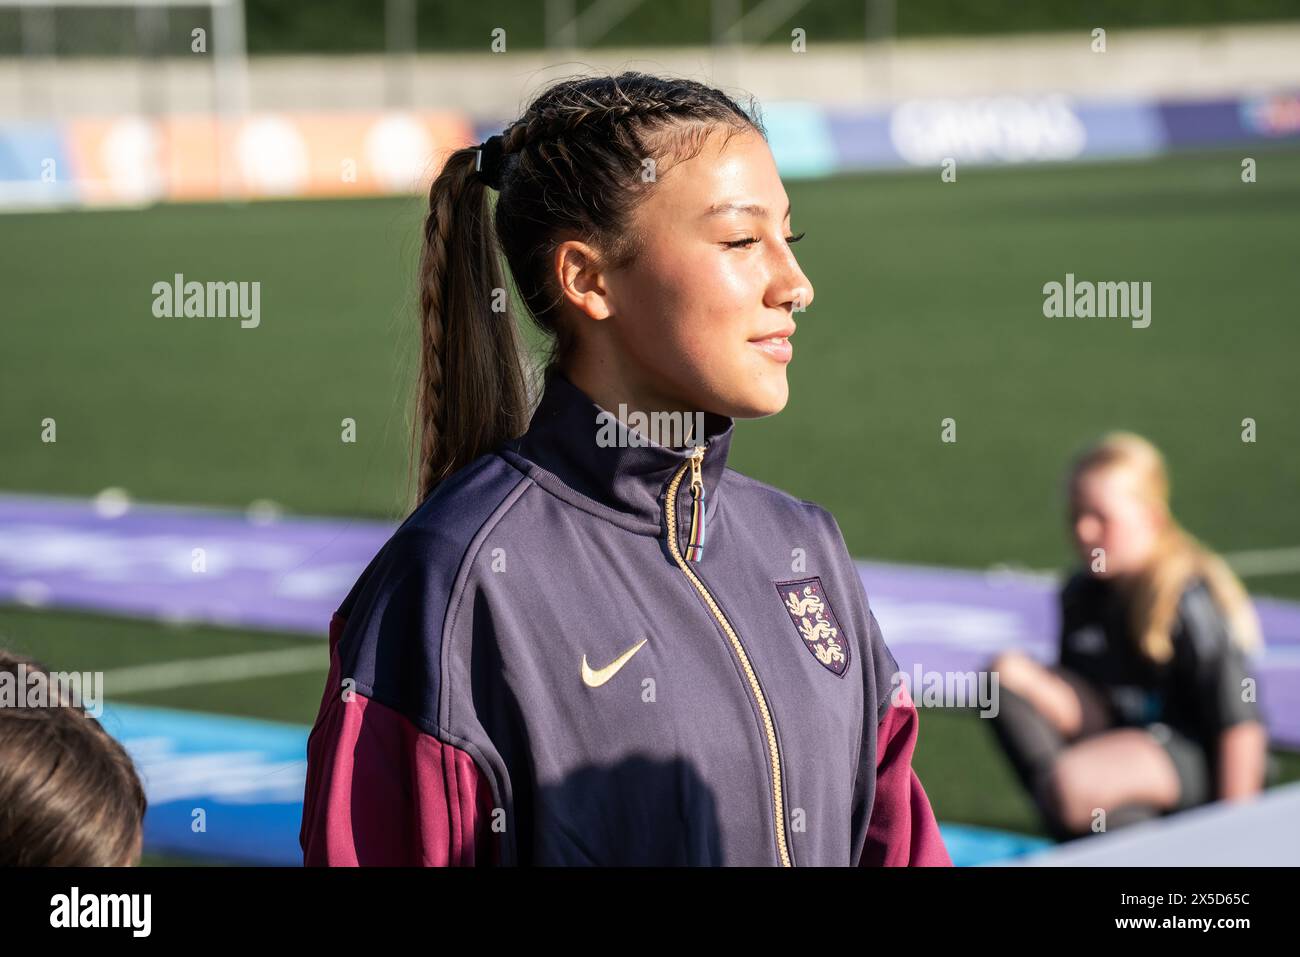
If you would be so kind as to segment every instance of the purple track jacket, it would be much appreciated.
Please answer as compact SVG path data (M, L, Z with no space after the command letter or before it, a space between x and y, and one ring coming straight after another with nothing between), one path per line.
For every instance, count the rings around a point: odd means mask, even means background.
M330 625L330 672L308 746L308 770L300 840L307 865L950 865L924 789L911 766L919 718L882 636L838 526L829 512L726 467L734 420L706 413L703 444L678 448L652 443L603 410L561 373L554 373L525 434L476 459L441 483L392 535L337 610Z

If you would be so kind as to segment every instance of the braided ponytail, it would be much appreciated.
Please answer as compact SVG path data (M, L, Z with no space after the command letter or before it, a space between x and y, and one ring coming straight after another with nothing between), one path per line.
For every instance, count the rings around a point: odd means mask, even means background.
M766 136L756 113L744 111L723 92L700 83L627 72L619 75L562 80L545 89L500 137L501 163L494 171L500 194L492 212L488 186L475 171L476 147L454 151L431 185L420 268L421 356L417 383L412 447L417 485L416 506L450 474L526 429L531 411L531 371L524 358L497 249L503 252L515 286L532 322L551 343L543 377L564 365L575 343L573 331L554 308L564 298L554 273L554 253L561 241L578 238L599 250L604 262L615 267L635 261L639 237L627 227L635 209L652 191L665 163L696 155L709 134L722 127L731 135L750 129Z
M422 501L444 478L526 426L526 394L517 335L509 311L505 284L488 213L487 186L474 174L475 149L463 149L452 154L432 185L419 273L422 340L416 392L415 439L418 450L418 499Z

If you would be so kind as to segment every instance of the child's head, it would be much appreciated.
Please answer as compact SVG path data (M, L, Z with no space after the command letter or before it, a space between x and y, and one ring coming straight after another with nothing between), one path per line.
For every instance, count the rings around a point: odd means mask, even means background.
M67 701L48 701L49 694L34 695L35 682L42 682L57 695L57 684L47 681L47 669L35 661L0 649L0 671L13 689L20 679L26 684L28 700L46 700L46 705L14 706L7 701L0 705L0 866L123 866L137 864L141 851L146 797L129 755L89 713Z
M475 175L475 148L452 152L432 186L421 273L423 343L415 422L421 498L447 474L527 427L527 380L496 254L498 244L529 316L551 346L547 371L561 369L575 378L616 383L621 397L650 411L704 411L735 417L765 416L781 410L788 399L786 336L794 330L794 312L812 303L812 285L795 260L789 237L789 203L760 122L721 91L697 82L628 73L560 81L543 91L504 133L500 191L494 195Z
M1070 517L1076 550L1091 573L1099 577L1119 577L1135 575L1147 569L1159 551L1162 538L1171 528L1168 477L1162 456L1153 445L1141 437L1126 433L1112 433L1084 452L1072 466L1069 483Z
M1140 648L1154 661L1167 661L1172 654L1172 635L1182 594L1192 581L1203 580L1226 618L1234 640L1243 648L1254 651L1262 642L1259 625L1246 590L1228 565L1183 529L1170 512L1170 484L1163 456L1153 444L1136 434L1118 432L1107 435L1076 458L1070 470L1068 486L1072 531L1078 554L1091 575L1121 581L1130 597L1133 631Z

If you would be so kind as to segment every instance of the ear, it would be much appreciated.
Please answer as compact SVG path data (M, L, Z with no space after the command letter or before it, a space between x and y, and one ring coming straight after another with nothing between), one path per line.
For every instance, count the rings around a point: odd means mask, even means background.
M558 245L554 253L553 266L561 294L583 317L598 321L608 318L613 314L607 283L607 276L598 253L591 245L578 240L566 240Z

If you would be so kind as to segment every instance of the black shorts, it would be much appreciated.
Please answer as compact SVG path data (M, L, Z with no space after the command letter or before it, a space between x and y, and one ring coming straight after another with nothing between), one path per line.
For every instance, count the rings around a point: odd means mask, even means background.
M1214 771L1201 744L1193 737L1161 721L1137 726L1147 731L1170 758L1176 771L1180 786L1180 794L1177 805L1168 813L1185 810L1214 800ZM1097 688L1073 670L1059 666L1051 670L1073 687L1081 699L1098 693ZM1097 733L1126 726L1111 703L1102 698L1098 703L1107 713L1108 726L1100 729Z
M1197 740L1161 722L1154 722L1143 727L1169 756L1177 773L1180 786L1179 800L1174 810L1180 811L1213 801L1213 771L1204 748Z

